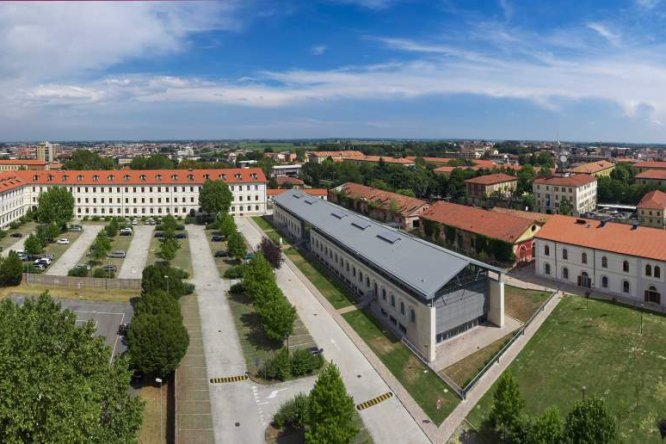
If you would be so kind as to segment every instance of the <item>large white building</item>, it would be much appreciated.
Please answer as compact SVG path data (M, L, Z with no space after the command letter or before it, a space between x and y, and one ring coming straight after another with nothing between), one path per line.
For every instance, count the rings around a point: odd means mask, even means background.
M666 230L643 227L556 215L550 218L541 230L535 235L536 245L536 274L542 277L580 287L581 291L592 290L638 303L666 306L666 298L662 297L666 289Z
M548 213L558 213L562 202L565 198L573 207L573 214L577 215L596 210L597 202L597 180L594 175L580 174L579 175L543 177L537 178L533 181L533 191L539 212Z
M116 216L133 217L174 215L182 217L199 212L199 192L206 180L222 180L227 183L233 196L230 212L235 215L256 215L265 214L267 206L266 177L260 168L251 169L167 170L34 171L22 171L0 174L0 225L4 227L24 214L28 208L36 207L41 193L53 187L64 187L72 193L75 201L75 216L81 218L88 216Z
M392 228L299 190L288 190L273 198L274 205L273 220L283 233L298 245L306 249L342 281L357 295L361 305L368 307L378 320L398 337L407 340L418 353L430 362L436 359L438 346L445 341L478 325L488 322L500 327L504 327L504 288L503 271Z

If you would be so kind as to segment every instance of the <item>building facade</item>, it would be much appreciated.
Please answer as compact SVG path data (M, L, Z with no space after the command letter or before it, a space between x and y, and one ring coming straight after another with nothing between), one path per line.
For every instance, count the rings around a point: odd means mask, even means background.
M571 170L575 174L587 174L592 175L596 177L607 177L611 174L615 167L614 163L604 160L592 162L582 164L575 167Z
M497 196L503 198L509 197L517 190L517 177L499 173L480 176L465 180L466 188L468 197L479 200L485 199L491 196Z
M637 206L637 208L639 223L644 226L659 228L666 228L666 193L659 190L654 190L647 193L641 200Z
M36 146L36 160L43 161L51 163L55 161L56 154L56 150L59 145L58 144L54 144L47 142L43 142Z
M443 341L487 321L500 326L504 326L504 288L502 271L452 252L384 225L326 201L312 197L298 190L289 190L274 198L273 220L278 229L300 247L308 251L342 281L357 297L361 305L365 307L384 325L398 337L408 341L421 356L430 361L435 361L437 345Z
M546 178L541 177L534 180L533 185L533 193L535 197L538 210L545 213L558 213L563 200L569 201L573 208L573 215L578 215L596 210L597 202L597 180L595 176L580 174L579 175L563 176L554 176Z
M550 219L536 236L536 260L535 269L538 276L579 287L583 291L590 290L617 297L632 303L640 303L648 306L666 306L666 299L662 296L666 290L666 234L664 230L556 215Z
M49 169L49 164L45 161L36 160L32 159L10 159L8 160L0 160L0 171L7 171L30 170L45 170Z
M638 173L635 177L636 182L641 185L654 186L666 186L666 169L650 169Z

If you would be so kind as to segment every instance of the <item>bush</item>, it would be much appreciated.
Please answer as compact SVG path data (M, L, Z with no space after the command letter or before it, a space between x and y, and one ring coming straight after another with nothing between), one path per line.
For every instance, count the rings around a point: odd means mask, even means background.
M18 229L21 225L22 224L17 221L12 221L9 226L10 229Z
M299 349L292 354L290 359L291 363L291 372L292 376L297 377L309 374L318 369L321 368L324 362L322 354L314 355L307 350L303 349Z
M288 348L282 348L273 359L266 361L264 371L266 379L277 379L283 381L287 380L291 373L291 366Z
M182 281L187 278L188 274L181 270L160 264L156 264L145 267L142 276L142 287L143 293L148 293L160 290L166 291L176 299L187 294L191 294L194 290L194 285ZM168 276L167 280L163 276Z
M243 293L245 289L243 284L240 282L231 286L229 292L233 294L241 294Z
M239 265L237 266L233 266L225 270L223 277L227 279L241 279L243 276L244 267L243 265Z
M88 215L85 216L81 219L84 221L88 221L90 219Z
M37 274L42 273L42 270L41 270L37 268L31 263L24 263L23 266L23 272L26 273L33 273Z
M113 272L106 271L101 268L96 268L93 272L93 277L98 278L115 278L115 273Z
M87 277L89 273L89 269L82 267L74 267L68 271L68 276L79 277Z
M100 216L96 215L95 215L93 216L92 216L91 220L94 221L100 221Z
M273 418L273 425L279 429L285 428L302 429L305 427L305 423L308 407L308 396L300 392L296 397L282 405Z
M0 262L0 285L9 286L19 285L21 283L23 275L23 263L15 251L10 251L8 256Z

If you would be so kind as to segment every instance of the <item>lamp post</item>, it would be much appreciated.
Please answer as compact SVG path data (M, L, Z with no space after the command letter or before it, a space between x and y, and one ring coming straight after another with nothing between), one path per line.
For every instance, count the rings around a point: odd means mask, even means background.
M160 386L160 442L163 442L162 437L163 439L163 413L162 398L163 400L162 391L162 379L160 378L156 378L155 380Z
M586 390L587 388L584 384L581 388L582 392L582 400L585 401L586 394Z
M166 279L167 289L167 293L169 293L170 295L169 288L169 276L167 275L162 276Z
M641 303L640 306L640 335L644 334L643 333L643 317L644 307L644 303Z

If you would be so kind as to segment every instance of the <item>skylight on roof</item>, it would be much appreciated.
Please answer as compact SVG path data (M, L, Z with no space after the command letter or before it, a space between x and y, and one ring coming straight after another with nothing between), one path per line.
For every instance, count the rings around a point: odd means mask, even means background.
M299 194L298 194L294 194L293 197L297 199L299 199L303 196Z
M318 199L311 197L306 197L304 200L306 203L311 205L317 202L318 200Z
M362 230L364 230L371 226L372 225L368 222L364 220L354 220L350 223L354 226Z
M391 231L384 231L377 234L377 237L383 240L392 244L393 244L402 238L396 233Z
M332 213L330 214L339 219L341 219L347 216L348 215L344 212L336 209L331 212Z

